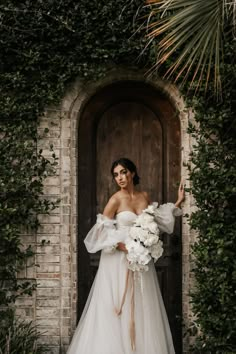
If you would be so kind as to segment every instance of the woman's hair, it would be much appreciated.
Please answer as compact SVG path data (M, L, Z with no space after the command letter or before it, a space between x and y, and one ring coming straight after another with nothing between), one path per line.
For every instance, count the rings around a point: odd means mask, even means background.
M127 158L120 158L112 163L111 172L111 173L114 178L114 169L119 165L120 165L127 169L132 173L134 172L133 180L133 184L135 185L139 184L140 177L138 176L137 171L136 165L130 160Z

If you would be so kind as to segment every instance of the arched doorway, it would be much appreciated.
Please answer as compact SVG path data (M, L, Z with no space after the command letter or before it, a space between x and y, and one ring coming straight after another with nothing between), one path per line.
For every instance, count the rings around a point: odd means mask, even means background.
M86 252L83 242L84 238L96 219L96 214L102 211L109 197L116 190L110 175L110 166L113 160L119 157L124 156L131 158L137 165L141 180L141 188L149 193L152 200L161 203L169 201L175 201L177 193L177 188L180 177L180 155L181 150L180 131L180 124L177 112L167 97L150 85L143 82L127 81L122 81L106 86L90 98L81 115L79 126L78 153L79 157L78 184L78 203L79 207L78 214L78 228L79 232L78 239L78 283L79 289L78 310L79 316L82 311L98 266L99 255L90 255ZM164 254L157 264L156 269L174 340L176 352L180 354L182 350L181 295L181 222L177 219L174 235L163 238L165 246Z

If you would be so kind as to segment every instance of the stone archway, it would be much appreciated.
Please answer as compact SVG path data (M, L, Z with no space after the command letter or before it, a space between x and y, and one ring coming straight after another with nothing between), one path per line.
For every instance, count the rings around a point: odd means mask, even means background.
M79 155L78 182L78 197L79 205L78 214L79 220L78 249L78 285L79 289L78 310L81 314L98 267L98 255L89 255L86 251L83 243L83 239L96 220L96 213L102 211L109 197L113 193L112 182L109 171L112 161L121 156L126 156L133 159L138 166L141 176L142 186L149 194L152 200L156 200L160 203L176 200L178 184L180 177L181 144L180 137L180 122L176 111L164 94L147 84L140 81L120 81L105 87L92 96L84 108L80 120L78 144ZM176 222L174 237L163 237L165 248L164 256L158 263L156 268L176 348L176 353L181 353L182 349L182 297L181 230L179 222Z
M78 207L78 184L79 158L81 151L78 150L78 131L80 127L82 113L85 107L91 98L103 89L109 85L124 81L139 82L145 83L169 99L170 104L178 111L178 115L180 122L181 143L181 175L187 179L188 171L182 164L183 162L187 162L190 151L191 143L189 135L186 133L188 122L191 117L190 112L186 110L182 99L178 91L174 86L159 80L154 81L150 80L145 80L142 74L133 71L118 71L107 73L106 78L95 83L85 86L77 80L69 90L62 104L61 110L62 114L61 127L61 140L65 135L70 136L71 142L69 152L69 156L62 157L62 165L67 164L67 170L71 171L69 187L67 187L70 198L71 210L69 223L71 243L71 255L69 263L71 271L70 278L70 290L71 296L70 315L69 319L70 323L67 327L71 334L76 324L77 314L77 302L81 294L78 293L77 281L78 257L78 246L77 241L78 229L80 228L79 217L77 213ZM195 238L191 235L188 224L183 220L182 231L182 298L183 320L187 325L189 315L191 315L188 296L190 286L189 267L189 253L190 237ZM191 200L188 197L184 205L186 213L190 213L191 209L190 204ZM67 172L62 169L61 174L61 180L67 177ZM188 347L187 339L184 345L184 350Z

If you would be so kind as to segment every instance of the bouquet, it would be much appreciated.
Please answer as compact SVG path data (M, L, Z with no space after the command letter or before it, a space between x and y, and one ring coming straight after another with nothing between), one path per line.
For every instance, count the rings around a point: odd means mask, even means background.
M141 272L149 270L148 264L152 258L155 263L162 255L163 251L163 242L159 239L159 235L160 231L157 224L155 220L155 212L156 205L150 205L137 217L133 226L131 227L129 232L130 240L126 242L127 254L127 259L129 263L128 268L134 272L137 271Z

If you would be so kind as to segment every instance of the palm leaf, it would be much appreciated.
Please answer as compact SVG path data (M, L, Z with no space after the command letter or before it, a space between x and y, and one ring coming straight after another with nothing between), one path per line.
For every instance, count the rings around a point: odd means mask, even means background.
M158 68L170 58L172 58L172 63L164 75L168 78L173 78L175 82L181 79L183 84L191 74L190 82L190 88L194 85L196 90L204 83L206 89L213 76L215 90L218 94L221 90L221 74L220 69L223 58L223 45L224 27L227 20L233 24L235 17L236 0L158 0L147 0L146 2L150 8L147 39L149 44L155 39L159 38L158 47L158 55L155 64L151 70Z

